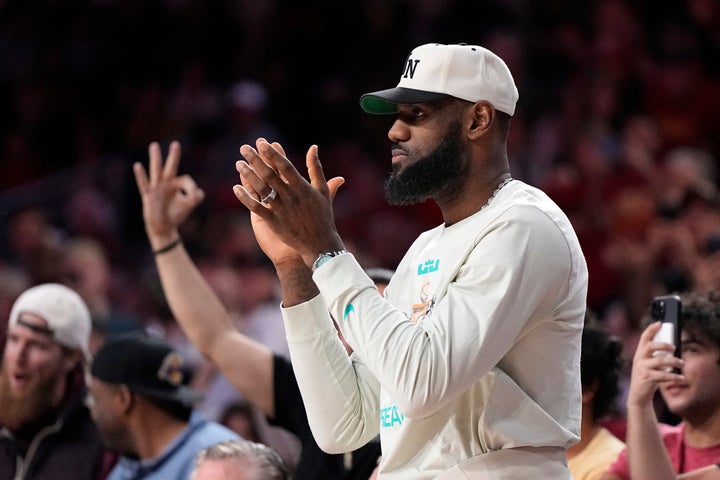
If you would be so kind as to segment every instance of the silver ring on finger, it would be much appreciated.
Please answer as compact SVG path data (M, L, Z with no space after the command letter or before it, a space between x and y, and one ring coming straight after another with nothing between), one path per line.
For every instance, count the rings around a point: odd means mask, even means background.
M268 204L269 205L277 196L277 191L272 187L271 186L271 191L264 197L260 199L260 202L264 204Z

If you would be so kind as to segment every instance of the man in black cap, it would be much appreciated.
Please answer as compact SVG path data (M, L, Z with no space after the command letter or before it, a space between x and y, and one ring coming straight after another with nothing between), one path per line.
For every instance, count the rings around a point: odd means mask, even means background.
M183 384L183 363L177 352L162 338L141 333L130 333L106 341L96 354L91 366L90 402L91 414L107 447L122 456L108 476L108 480L151 479L187 479L193 468L195 455L201 450L222 441L238 438L237 434L217 423L209 421L193 410L193 405L203 397Z

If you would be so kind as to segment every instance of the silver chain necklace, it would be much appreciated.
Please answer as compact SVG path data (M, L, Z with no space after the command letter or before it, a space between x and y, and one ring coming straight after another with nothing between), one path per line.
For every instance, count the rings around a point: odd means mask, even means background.
M512 177L508 177L499 184L498 186L488 199L486 203L481 207L480 211L481 211L487 207L495 197L501 189L507 185L507 184L513 180L513 178Z

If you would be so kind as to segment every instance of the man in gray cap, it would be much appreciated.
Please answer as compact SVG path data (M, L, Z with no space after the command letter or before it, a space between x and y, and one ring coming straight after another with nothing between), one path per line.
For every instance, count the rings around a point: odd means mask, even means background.
M86 396L85 373L89 356L88 345L91 328L90 314L84 302L76 292L61 284L43 284L28 289L19 296L11 310L0 375L0 479L102 479L115 457L104 453L98 432L93 423L84 402Z
M543 192L511 177L506 143L519 94L504 60L480 45L425 44L414 49L405 60L397 87L364 95L359 102L366 112L394 116L389 132L392 171L384 187L391 204L402 205L434 200L443 214L443 224L420 235L407 252L382 296L344 244L334 224L331 202L343 180L340 176L326 181L315 144L306 153L309 182L294 167L279 144L258 138L254 147L243 144L236 167L242 184L233 187L238 200L252 212L253 228L259 244L274 263L281 284L283 312L293 367L317 444L330 453L354 450L379 433L383 452L378 479L513 479L528 475L537 478L570 480L564 450L579 440L581 410L580 351L588 278L586 262L571 223L557 205ZM333 327L333 317L354 352L349 358Z

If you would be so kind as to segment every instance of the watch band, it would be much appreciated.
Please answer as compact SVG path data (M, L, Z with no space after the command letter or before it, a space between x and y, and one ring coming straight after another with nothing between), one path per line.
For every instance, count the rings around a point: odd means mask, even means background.
M345 249L340 250L321 253L313 263L312 268L313 273L324 264L332 258L346 253L350 253Z

